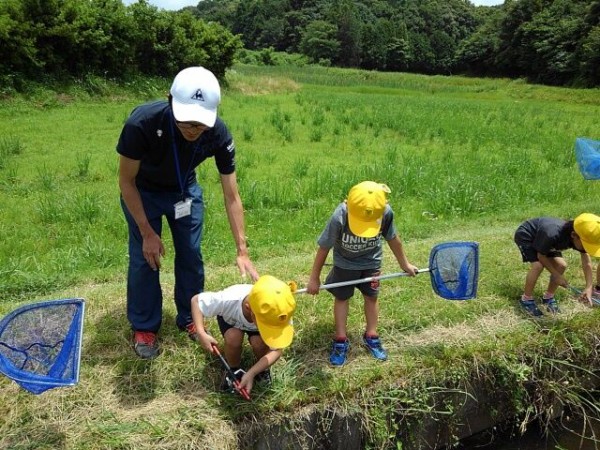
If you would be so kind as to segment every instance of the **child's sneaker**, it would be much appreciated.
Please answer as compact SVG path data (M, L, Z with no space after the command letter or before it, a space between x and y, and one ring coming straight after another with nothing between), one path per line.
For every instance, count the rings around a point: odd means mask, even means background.
M382 361L387 359L387 352L383 348L380 340L378 336L367 337L366 335L363 335L363 342L364 344L375 358Z
M592 298L600 301L600 291L597 286L593 288L592 294Z
M340 366L344 364L346 360L348 351L350 346L349 341L347 340L340 342L334 340L333 342L329 360L332 365L336 366Z
M265 370L259 373L255 376L254 381L255 383L259 383L265 386L271 386L272 382L271 374L270 369L265 369Z
M548 312L555 314L560 313L560 310L557 302L553 296L552 298L548 299L542 299L542 301Z
M543 315L543 314L539 309L536 304L534 300L520 300L521 307L523 308L525 312L534 317L539 317Z

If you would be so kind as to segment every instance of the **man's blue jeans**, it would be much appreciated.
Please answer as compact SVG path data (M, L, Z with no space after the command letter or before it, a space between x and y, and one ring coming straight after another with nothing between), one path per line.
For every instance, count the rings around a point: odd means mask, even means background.
M177 219L174 216L174 205L182 200L180 192L155 192L139 190L146 215L151 226L157 234L161 237L163 216L165 217L172 234L174 249L174 267L175 281L174 298L177 311L176 324L181 328L192 322L191 311L191 297L203 291L204 287L204 269L201 249L204 209L202 191L198 184L186 187L185 198L192 198L191 215ZM160 284L159 271L153 271L144 258L142 248L143 241L138 227L121 198L121 204L129 228L129 262L127 288L127 316L133 330L158 332L162 321L162 292Z

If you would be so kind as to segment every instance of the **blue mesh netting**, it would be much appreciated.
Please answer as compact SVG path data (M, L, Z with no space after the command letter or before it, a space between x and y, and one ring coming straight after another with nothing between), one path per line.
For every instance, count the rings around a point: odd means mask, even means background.
M478 243L474 242L451 242L438 245L432 249L429 260L429 266L432 286L436 294L446 299L455 300L463 300L475 298L477 293L479 263Z
M590 180L595 180L600 179L600 141L597 141L585 138L577 138L575 144L575 154L579 169L585 179Z
M18 308L0 321L0 372L16 382L22 387L30 392L37 394L56 387L72 385L78 382L83 325L84 303L82 299L62 299L42 302Z

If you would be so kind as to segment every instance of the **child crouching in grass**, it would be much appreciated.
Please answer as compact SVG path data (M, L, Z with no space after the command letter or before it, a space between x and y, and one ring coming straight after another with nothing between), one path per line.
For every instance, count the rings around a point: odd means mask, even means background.
M524 311L534 317L539 317L543 314L536 304L533 293L537 280L545 268L551 273L547 288L542 297L542 303L548 312L554 314L561 312L554 296L556 289L560 286L567 288L568 284L563 275L568 265L562 256L561 250L572 249L580 251L582 269L587 284L581 295L581 299L592 305L593 281L593 273L590 255L596 257L600 256L600 217L589 213L582 213L574 220L566 220L550 217L540 217L527 220L518 227L514 236L514 240L520 251L524 262L530 263L530 268L526 276L524 290L520 300L520 304Z
M246 388L247 392L251 391L255 381L261 381L269 385L271 381L270 367L281 357L283 349L291 344L294 332L292 318L297 304L289 286L271 275L265 275L260 277L254 285L246 284L233 285L219 292L205 292L195 295L192 299L192 315L199 337L198 343L210 353L214 353L212 346L218 343L205 329L205 318L216 316L220 331L224 339L224 348L223 355L240 382L240 388ZM257 361L245 373L241 368L241 357L244 335L248 336L248 340ZM221 389L229 391L233 382L225 373Z

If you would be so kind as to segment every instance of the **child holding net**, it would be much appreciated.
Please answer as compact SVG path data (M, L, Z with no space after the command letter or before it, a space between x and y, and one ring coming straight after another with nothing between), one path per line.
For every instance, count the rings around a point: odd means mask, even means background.
M334 283L376 276L380 274L383 250L383 239L387 242L402 269L410 276L415 276L419 270L408 261L394 223L394 213L387 200L390 189L384 184L371 181L364 181L351 188L346 200L337 206L318 240L318 248L307 287L307 293L315 295L319 292L321 272L330 250L333 249L333 266L326 278L326 283ZM364 301L364 311L366 322L363 343L374 357L379 360L387 360L387 352L383 347L377 331L379 308L377 299L379 291L379 280L353 285L327 289L334 297L334 311L335 333L329 362L336 367L345 363L350 345L347 336L347 319L349 311L349 300L353 295L355 287L362 293Z

